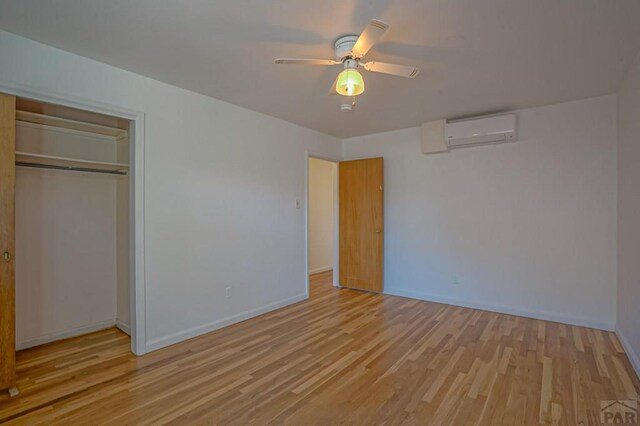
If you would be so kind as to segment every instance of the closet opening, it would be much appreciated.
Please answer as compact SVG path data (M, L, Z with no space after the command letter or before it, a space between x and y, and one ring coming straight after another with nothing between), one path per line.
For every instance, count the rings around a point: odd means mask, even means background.
M131 286L133 281L132 268L132 179L129 174L133 121L89 111L17 97L15 115L15 314L16 351L75 336L112 328L113 339L130 339L132 319Z

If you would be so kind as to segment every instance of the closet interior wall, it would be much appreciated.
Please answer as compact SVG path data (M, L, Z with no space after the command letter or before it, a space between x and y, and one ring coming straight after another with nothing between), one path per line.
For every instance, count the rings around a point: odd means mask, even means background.
M116 274L117 289L116 292L117 296L116 301L116 324L120 329L129 334L131 321L130 314L131 310L130 301L130 277L131 273L130 264L130 223L129 219L130 205L130 187L129 174L121 176L115 176L116 186ZM125 138L120 138L117 142L116 149L117 163L129 163L129 136L132 132L128 132Z

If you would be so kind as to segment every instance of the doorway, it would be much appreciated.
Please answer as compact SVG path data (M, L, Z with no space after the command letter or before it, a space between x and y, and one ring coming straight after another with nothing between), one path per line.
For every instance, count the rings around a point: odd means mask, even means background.
M320 156L309 155L307 159L307 189L306 196L307 218L307 260L307 295L316 286L329 285L338 286L338 218L338 160Z
M338 224L337 210L338 196L338 162L314 157L309 157L307 161L308 186L307 193L307 222L308 226L307 255L308 274L309 284L308 290L315 291L314 287L331 284L337 287L338 283L334 279L334 272L338 266L337 246Z
M342 287L373 292L383 292L384 233L383 168L384 162L382 157L357 159L346 161L321 155L307 153L305 161L306 175L305 210L305 233L306 293L309 298L311 282L325 287L330 283L335 287Z

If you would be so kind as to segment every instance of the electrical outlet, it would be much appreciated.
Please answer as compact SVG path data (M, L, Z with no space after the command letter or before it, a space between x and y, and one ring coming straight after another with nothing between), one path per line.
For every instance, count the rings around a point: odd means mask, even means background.
M297 209L301 209L301 201L300 199L296 199L295 202L295 208Z
M226 287L225 292L226 298L229 299L231 298L231 289L232 291L231 287Z

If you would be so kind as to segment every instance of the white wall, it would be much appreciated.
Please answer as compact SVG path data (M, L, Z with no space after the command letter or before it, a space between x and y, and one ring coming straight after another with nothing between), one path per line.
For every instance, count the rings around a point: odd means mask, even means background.
M518 111L520 141L516 143L463 149L442 154L422 155L420 149L420 128L413 128L349 139L343 145L345 159L382 156L385 160L385 292L609 329L613 328L615 321L616 273L616 97L612 95L598 98Z
M618 285L617 330L638 373L640 376L640 56L638 56L629 71L618 92L618 232Z
M18 348L29 347L62 337L113 325L116 317L115 194L115 177L104 175L17 168L16 179L16 336Z
M336 163L309 157L309 182L308 209L309 219L308 223L309 253L309 270L310 274L326 271L333 268L334 230L334 179L337 167Z
M35 89L145 112L145 190L146 328L148 349L155 349L274 307L301 299L305 296L304 243L304 211L295 209L295 199L304 199L305 150L335 156L341 154L340 140L283 121L68 53L4 32L0 32L0 57L11 59L0 61L0 84L25 85ZM225 299L226 286L232 286L232 299Z

